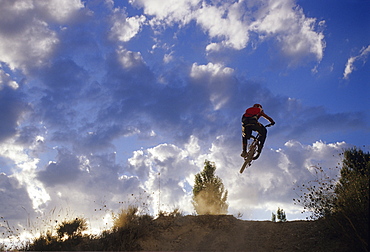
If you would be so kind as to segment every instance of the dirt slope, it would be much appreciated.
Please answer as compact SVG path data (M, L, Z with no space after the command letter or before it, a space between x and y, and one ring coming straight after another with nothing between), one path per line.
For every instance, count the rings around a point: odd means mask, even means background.
M150 229L149 235L142 238L139 242L142 250L151 251L155 250L160 251L269 251L351 251L342 240L329 233L327 228L320 222L296 221L281 223L275 223L268 221L243 221L229 215L213 216L209 215L207 216L161 217L154 221Z

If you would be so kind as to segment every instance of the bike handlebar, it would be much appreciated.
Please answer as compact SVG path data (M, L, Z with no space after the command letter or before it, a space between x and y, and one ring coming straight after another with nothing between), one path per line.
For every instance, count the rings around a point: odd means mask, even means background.
M275 124L269 123L271 124L264 125L264 127L270 127L274 125ZM251 126L256 124L246 124L248 125L243 125L246 126Z

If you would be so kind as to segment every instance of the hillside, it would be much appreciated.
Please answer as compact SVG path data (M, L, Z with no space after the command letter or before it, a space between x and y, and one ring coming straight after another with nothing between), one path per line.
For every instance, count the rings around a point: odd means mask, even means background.
M296 221L281 223L275 223L268 221L243 221L229 215L218 216L206 215L204 216L161 217L153 221L149 233L138 240L140 249L144 250L179 251L288 251L351 251L340 238L336 237L324 226L322 222L300 221Z
M34 241L28 250L45 251L126 251L132 250L137 251L251 251L255 252L274 251L312 251L316 252L345 251L357 251L342 238L334 234L332 229L328 228L323 221L295 221L279 223L268 221L246 221L238 219L230 215L169 216L162 216L154 220L149 216L140 216L133 215L125 217L124 227L104 232L99 236L75 236L63 241L53 236L45 236Z

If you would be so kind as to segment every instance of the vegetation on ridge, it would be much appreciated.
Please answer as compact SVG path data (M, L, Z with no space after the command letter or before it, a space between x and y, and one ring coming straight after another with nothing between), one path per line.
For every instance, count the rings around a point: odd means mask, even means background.
M293 199L296 203L303 206L305 211L310 211L312 220L322 219L333 228L333 232L338 232L345 237L350 244L352 244L354 249L368 251L369 224L369 197L370 153L365 153L361 150L353 148L344 151L343 155L342 166L339 179L331 178L325 174L324 170L320 167L314 167L317 175L317 179L301 186L301 191L304 192L299 199Z

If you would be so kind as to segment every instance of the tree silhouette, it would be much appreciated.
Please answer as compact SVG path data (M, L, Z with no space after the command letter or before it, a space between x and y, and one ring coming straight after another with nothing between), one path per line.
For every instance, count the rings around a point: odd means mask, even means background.
M344 151L343 165L340 173L340 177L339 181L336 185L334 190L336 195L335 206L332 216L346 233L349 233L356 236L349 238L359 240L364 249L368 247L369 229L369 196L370 162L370 153L365 153L361 150L354 148Z
M212 215L223 214L227 214L228 204L226 203L228 191L224 189L224 186L221 179L217 176L215 176L215 171L216 169L215 164L205 159L204 165L204 169L199 173L195 175L195 184L193 190L193 205L197 214L201 215L208 214Z
M361 150L354 148L344 151L343 155L342 166L339 179L327 176L321 167L314 167L317 175L317 179L301 186L301 191L304 192L299 199L294 199L295 203L304 206L304 211L312 212L311 219L325 219L336 231L340 231L356 249L363 249L367 252L369 232L369 185L370 163L370 153L365 153Z
M278 222L285 222L287 221L285 212L282 208L281 210L278 206L277 214L272 213L272 222L276 222L276 217L278 220Z
M279 221L280 222L285 222L287 221L285 211L282 209L278 208L277 213L277 218Z

